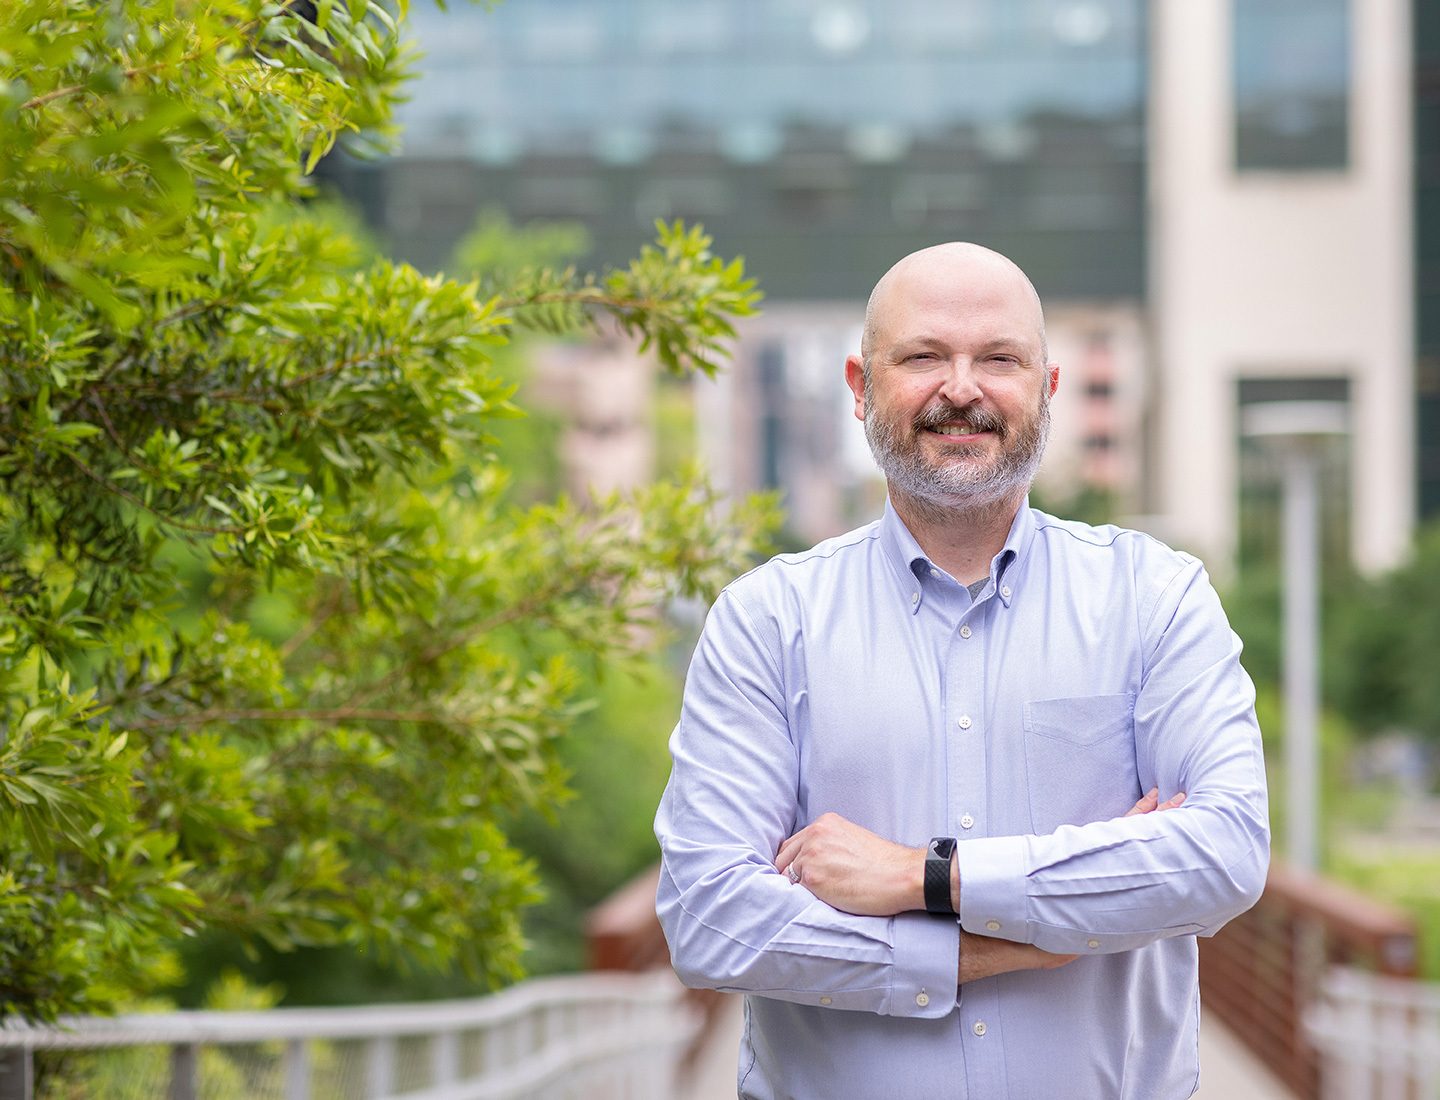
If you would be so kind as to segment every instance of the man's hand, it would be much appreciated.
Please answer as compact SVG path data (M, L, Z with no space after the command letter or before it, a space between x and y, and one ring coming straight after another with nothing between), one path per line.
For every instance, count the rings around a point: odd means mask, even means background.
M1075 960L1079 955L1050 953L1032 945L972 934L961 929L958 984L1017 970L1057 968ZM1123 816L1127 817L1179 807L1185 799L1183 791L1160 803L1157 788L1152 788Z
M884 916L924 909L924 849L913 849L888 841L835 813L827 813L783 842L774 862L777 870L834 908L854 914ZM962 983L1014 970L1058 968L1079 956L1048 953L1032 945L962 932L958 981ZM1152 788L1126 813L1126 817L1179 807L1185 799L1183 791L1160 803L1157 788ZM958 877L952 860L952 900L958 909Z
M1012 971L1057 968L1077 959L1079 955L1050 953L1032 945L974 934L961 930L960 937L958 984L962 985L968 982Z
M924 910L924 849L912 849L886 840L835 813L826 813L783 843L774 861L776 869L834 908L855 914L887 916L910 910ZM1182 791L1161 804L1155 787L1126 812L1125 817L1179 807L1186 797ZM952 860L952 902L958 910L959 883Z
M1151 812L1157 810L1164 810L1178 807L1185 801L1185 792L1179 792L1163 803L1159 803L1158 796L1158 788L1153 788L1142 797L1123 817L1129 817Z
M912 849L886 840L834 813L826 813L783 843L775 859L776 869L832 907L852 914L886 916L924 907L924 849Z

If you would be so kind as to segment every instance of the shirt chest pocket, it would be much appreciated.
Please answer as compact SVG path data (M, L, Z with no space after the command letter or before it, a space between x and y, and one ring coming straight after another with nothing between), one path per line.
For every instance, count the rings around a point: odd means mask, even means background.
M1049 834L1063 824L1077 825L1123 816L1140 797L1134 738L1134 694L1128 693L1032 701L1023 705L1023 725L1032 829L1038 835Z

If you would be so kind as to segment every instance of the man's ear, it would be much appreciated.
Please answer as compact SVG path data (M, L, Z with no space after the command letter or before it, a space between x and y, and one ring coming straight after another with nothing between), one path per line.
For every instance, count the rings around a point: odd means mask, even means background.
M1060 371L1060 366L1057 361L1048 363L1046 368L1047 374L1047 382L1049 390L1049 395L1053 397L1058 387Z
M863 362L860 356L853 354L847 357L845 365L845 379L854 397L854 413L857 419L863 422L865 415L865 391Z

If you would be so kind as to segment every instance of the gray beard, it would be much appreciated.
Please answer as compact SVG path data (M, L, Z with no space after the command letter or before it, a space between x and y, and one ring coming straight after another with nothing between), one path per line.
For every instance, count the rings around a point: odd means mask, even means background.
M963 410L947 404L926 410L905 426L879 418L868 398L864 424L867 441L892 490L941 509L969 510L991 506L1028 493L1043 456L1051 426L1048 394L1044 395L1035 421L1020 432L1014 446L1006 446L1014 431L996 415L979 410ZM956 421L999 432L1002 449L994 464L988 466L928 464L921 453L917 434L926 428Z

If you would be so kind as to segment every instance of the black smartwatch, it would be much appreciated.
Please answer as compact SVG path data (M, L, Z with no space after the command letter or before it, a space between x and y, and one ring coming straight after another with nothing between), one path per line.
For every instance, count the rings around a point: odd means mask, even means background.
M951 903L951 859L957 844L955 837L937 837L930 841L926 854L924 884L925 905L928 912L936 914L957 915Z

